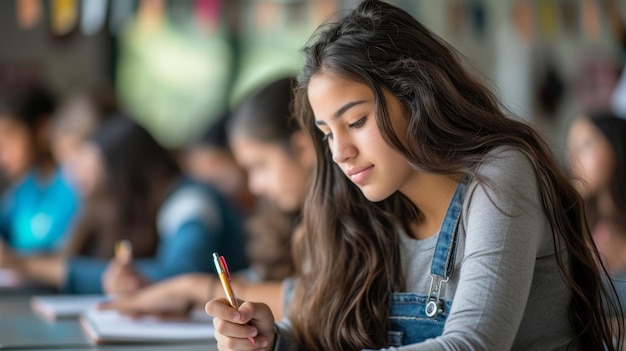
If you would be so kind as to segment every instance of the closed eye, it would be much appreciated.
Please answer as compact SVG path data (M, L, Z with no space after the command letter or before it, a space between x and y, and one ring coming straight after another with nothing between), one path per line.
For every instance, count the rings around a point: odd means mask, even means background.
M322 139L323 141L332 140L333 138L333 137L332 133L327 133L329 134L324 134Z

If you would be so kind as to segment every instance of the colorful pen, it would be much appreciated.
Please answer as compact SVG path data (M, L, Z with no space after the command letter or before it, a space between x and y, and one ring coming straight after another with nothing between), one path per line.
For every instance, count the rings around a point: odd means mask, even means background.
M213 254L214 263L220 280L227 298L230 304L233 308L238 309L239 305L238 301L235 296L234 292L230 283L230 273L224 257L219 255L216 251ZM253 337L247 337L253 345L256 346L256 342Z

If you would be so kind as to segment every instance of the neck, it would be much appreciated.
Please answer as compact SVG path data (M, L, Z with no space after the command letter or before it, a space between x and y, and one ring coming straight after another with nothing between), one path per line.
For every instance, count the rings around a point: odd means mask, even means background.
M425 239L435 234L440 228L451 199L459 181L458 177L443 175L435 175L416 172L416 176L412 179L408 181L401 191L419 210L422 217L420 221L411 225L412 232L412 236L417 239Z

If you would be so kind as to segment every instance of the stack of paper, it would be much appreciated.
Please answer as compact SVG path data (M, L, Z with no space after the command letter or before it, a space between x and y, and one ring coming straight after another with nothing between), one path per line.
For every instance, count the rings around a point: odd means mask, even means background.
M61 318L77 318L83 312L94 307L97 304L108 300L107 296L101 295L52 295L50 296L36 296L32 298L31 305L34 311L45 317L53 320Z
M201 311L191 315L189 319L179 320L170 320L153 317L130 318L111 310L101 311L91 308L80 317L81 324L91 339L98 344L104 343L135 342L139 343L154 342L169 342L174 343L189 342L214 341L214 329L211 318Z

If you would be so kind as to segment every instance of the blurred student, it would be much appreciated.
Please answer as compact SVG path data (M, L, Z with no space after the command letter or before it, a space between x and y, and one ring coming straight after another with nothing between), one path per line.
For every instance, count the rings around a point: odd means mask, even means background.
M107 293L121 294L136 290L145 285L183 273L198 272L213 272L214 268L210 253L216 251L228 256L233 272L245 267L243 232L239 218L220 196L207 186L190 180L183 176L172 158L144 128L126 117L110 117L102 124L89 143L83 146L78 157L80 164L74 176L83 195L90 200L97 197L101 203L100 212L101 236L80 238L90 233L76 233L75 238L96 247L109 257L103 258L73 256L65 259L57 257L37 257L18 259L5 247L0 253L0 265L8 265L29 278L49 283L71 293ZM115 243L123 239L129 240L132 244L133 260L128 262L109 261L114 251Z
M7 180L9 185L2 195L0 206L0 238L19 254L48 253L57 251L65 242L66 234L70 231L79 210L79 201L77 192L66 180L60 171L50 151L49 131L50 121L55 109L55 102L51 93L41 86L30 85L13 89L7 94L0 96L0 171Z
M577 189L587 203L589 224L591 228L594 241L600 253L602 261L613 279L621 304L622 310L626 312L626 120L617 117L609 113L585 117L580 117L574 121L569 131L568 142L570 168L574 177L574 183Z
M75 91L66 98L57 109L51 121L50 134L50 141L52 154L62 169L69 172L68 168L72 166L72 161L80 150L82 146L97 129L100 123L108 116L115 115L118 111L118 107L116 99L113 92L105 88L93 88L91 89L83 89Z
M255 198L250 192L246 184L247 180L245 171L236 161L229 147L226 127L230 117L230 113L224 113L206 129L199 138L186 148L183 159L183 168L193 179L210 184L238 210L244 215L248 215L253 212L255 204Z
M254 194L266 199L283 211L297 216L304 203L314 162L312 145L292 119L290 108L293 97L291 79L285 78L273 82L247 98L235 111L229 124L229 139L233 153L239 164L247 170L250 189ZM291 233L298 230L292 225L288 237L282 237L287 225L280 217L262 216L252 218L248 225L253 237L249 250L258 252L249 252L252 266L256 263L263 262L256 270L262 283L253 283L249 276L235 277L232 286L239 299L257 298L267 303L278 317L283 313L283 294L289 293L290 280L281 281L292 274L291 251ZM186 275L152 286L132 295L119 299L102 308L114 308L130 314L159 313L183 313L190 304L202 304L214 297L223 296L223 291L218 279L208 275Z
M245 170L238 164L228 143L229 138L227 128L232 119L231 113L223 113L217 120L209 126L199 139L186 148L183 164L185 169L193 178L211 185L220 193L238 210L246 217L246 227L247 239L246 252L251 264L250 268L245 271L247 281L254 282L270 280L280 280L290 274L292 268L289 252L289 244L292 230L293 214L282 211L272 203L263 198L257 200L247 185L248 179ZM287 109L288 105L283 101L279 101L274 110ZM273 102L276 97L271 97ZM272 110L267 113L272 114Z

